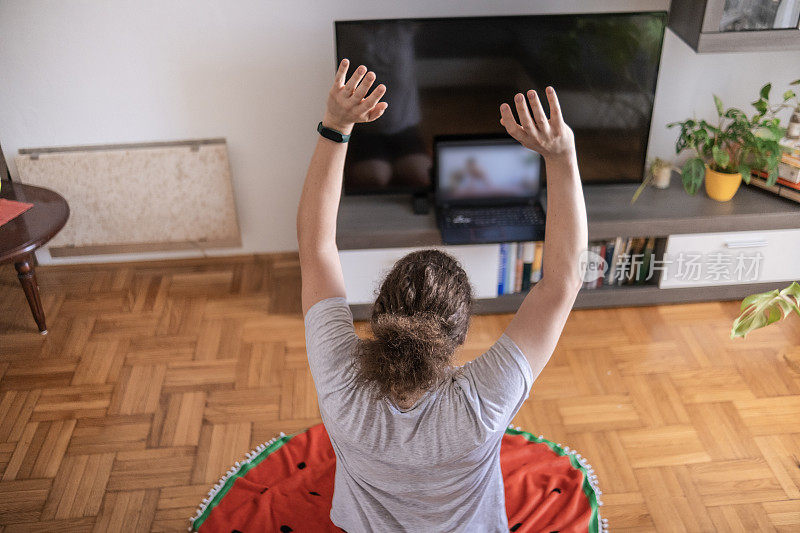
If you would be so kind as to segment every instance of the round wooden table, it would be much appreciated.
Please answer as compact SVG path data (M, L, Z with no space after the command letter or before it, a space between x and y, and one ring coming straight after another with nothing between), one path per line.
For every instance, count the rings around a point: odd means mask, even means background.
M13 262L33 315L41 334L47 334L44 311L40 299L34 268L34 251L54 237L63 227L67 221L70 211L66 200L55 192L44 188L12 182L4 181L0 193L0 198L22 202L33 203L33 207L0 227L0 263Z

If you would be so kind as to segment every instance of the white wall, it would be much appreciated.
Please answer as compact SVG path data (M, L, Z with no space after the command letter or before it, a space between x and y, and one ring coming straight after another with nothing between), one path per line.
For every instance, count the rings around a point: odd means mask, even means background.
M313 130L323 111L324 97L334 68L333 19L523 14L600 10L617 11L667 9L669 0L582 2L575 0L511 0L506 2L406 0L402 2L381 0L318 1L122 0L1 0L0 5L0 142L8 159L25 147L136 142L224 136L228 141L243 242L242 249L218 251L224 254L296 250L294 216L307 161L317 134ZM747 106L763 82L770 79L779 87L800 76L800 52L698 55L668 31L656 100L650 154L671 158L675 132L664 129L665 123L692 115L707 116L713 114L712 91L731 105ZM145 257L186 256L197 252L174 254L149 254ZM127 256L103 257L83 260L120 260ZM52 261L46 253L41 262Z

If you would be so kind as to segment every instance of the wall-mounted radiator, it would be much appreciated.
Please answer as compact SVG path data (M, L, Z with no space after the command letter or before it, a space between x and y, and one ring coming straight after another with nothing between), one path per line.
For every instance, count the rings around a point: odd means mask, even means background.
M21 182L53 189L67 199L72 215L63 230L51 240L48 247L53 257L114 253L123 253L240 246L241 240L234 201L227 147L224 139L203 139L184 141L116 145L21 149L15 160Z

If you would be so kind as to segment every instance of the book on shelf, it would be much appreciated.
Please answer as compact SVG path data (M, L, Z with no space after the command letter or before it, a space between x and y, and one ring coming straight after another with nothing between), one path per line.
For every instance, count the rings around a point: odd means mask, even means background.
M606 285L613 286L639 284L647 283L653 261L655 261L655 251L656 237L621 237L588 242L587 250L604 262L596 277L585 280L581 288L590 290L600 288ZM498 295L508 295L528 292L542 277L543 253L544 249L542 240L537 242L500 243L498 274Z
M655 244L655 237L651 237L648 238L644 247L642 260L637 274L636 283L639 284L644 284L647 280L653 260Z
M753 171L750 180L750 184L777 195L794 201L800 203L800 190L782 183L779 181L772 185L768 185L766 179L766 173L759 171Z
M606 264L609 266L606 278L606 285L614 285L616 278L616 269L619 257L624 243L622 237L616 237L610 247L610 252L607 251L607 255ZM610 260L608 257L610 254Z
M504 284L505 288L504 294L513 294L514 292L516 268L516 249L517 251L516 243L506 243L508 248L506 270L506 276Z
M531 275L531 284L535 283L541 280L542 275L543 253L543 241L536 241L534 244L534 258L532 266Z
M535 254L535 242L526 242L522 244L522 263L523 265L521 287L521 292L526 292L530 289L532 280L532 271Z
M500 243L498 278L498 295L502 295L526 292L531 288L533 284L541 279L541 273L543 242L536 242Z
M498 283L498 288L497 292L499 296L505 294L506 261L507 257L507 243L501 243L499 251Z

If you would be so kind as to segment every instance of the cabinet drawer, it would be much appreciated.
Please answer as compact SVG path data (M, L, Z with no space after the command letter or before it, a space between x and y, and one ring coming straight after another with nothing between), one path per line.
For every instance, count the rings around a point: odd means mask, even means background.
M800 279L800 229L670 235L665 250L662 274L659 286L663 288L675 287L702 286L795 280Z

